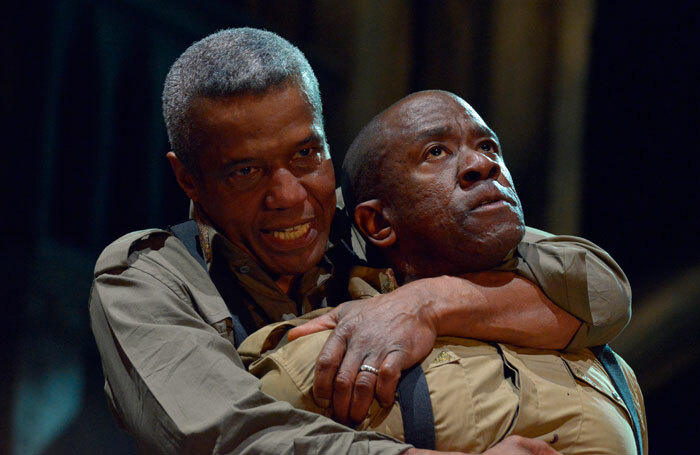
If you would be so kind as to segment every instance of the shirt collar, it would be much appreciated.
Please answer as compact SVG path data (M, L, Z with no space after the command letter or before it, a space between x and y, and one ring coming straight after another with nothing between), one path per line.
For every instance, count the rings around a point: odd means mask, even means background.
M197 223L199 233L200 245L209 271L213 267L226 267L237 277L240 284L247 293L268 315L272 321L280 320L289 313L289 303L294 302L297 309L296 313L302 313L315 309L316 305L308 303L309 296L323 292L321 288L332 276L334 272L334 267L327 255L315 266L297 278L289 295L282 292L269 275L256 261L217 230L204 212L197 204L191 203L190 208L190 215ZM333 246L328 242L327 251Z

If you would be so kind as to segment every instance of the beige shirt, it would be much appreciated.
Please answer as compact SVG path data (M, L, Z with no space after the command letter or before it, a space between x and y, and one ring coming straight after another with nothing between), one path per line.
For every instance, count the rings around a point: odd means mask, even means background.
M399 454L409 446L372 432L355 432L322 416L294 408L285 402L276 401L260 391L261 382L247 372L234 346L230 312L207 273L176 238L167 231L152 229L128 234L107 247L97 261L89 305L92 328L102 360L108 401L118 421L147 453L228 453L236 451L255 453L318 453ZM629 317L629 286L622 272L602 250L582 240L571 238L542 238L536 236L519 246L519 253L508 266L539 284L556 303L584 322L573 343L594 345L610 340L622 330ZM259 324L324 305L321 289L330 282L318 279L331 271L324 267L305 276L312 284L293 300L270 285L272 281L251 259L231 251L229 258L218 264L216 254L210 266L228 267L231 279L237 281L245 293L245 305L252 305L260 318ZM218 233L211 238L215 251L219 243L225 251L231 244L217 241Z
M565 454L619 455L636 453L636 448L629 411L601 365L589 349L563 353L558 351L529 349L456 337L439 337L431 353L422 363L431 398L435 421L437 450L481 453L512 434L552 441L553 448ZM289 327L296 326L325 310L321 310L305 317L265 327L248 337L238 349L250 372L261 379L263 392L300 408L326 415L329 411L316 407L312 392L315 361L330 332L321 332L287 343L283 337ZM384 410L375 401L365 421L357 428L375 430L404 440L402 416L398 403ZM378 293L374 287L392 291L391 275L379 272L370 277L372 272L364 268L349 280L352 298L370 297ZM625 362L619 359L631 389L647 450L646 422L642 394L633 372Z

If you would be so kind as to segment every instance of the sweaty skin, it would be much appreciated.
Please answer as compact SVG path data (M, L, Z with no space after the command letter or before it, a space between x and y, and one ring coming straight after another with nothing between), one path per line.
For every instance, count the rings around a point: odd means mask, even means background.
M379 120L384 142L379 172L382 186L378 193L392 196L362 202L355 211L355 220L365 236L382 250L394 267L400 281L407 282L415 279L488 270L498 265L521 240L525 229L522 207L509 172L504 162L497 136L471 107L462 100L443 92L422 92L406 98L382 114ZM363 226L374 230L370 233Z

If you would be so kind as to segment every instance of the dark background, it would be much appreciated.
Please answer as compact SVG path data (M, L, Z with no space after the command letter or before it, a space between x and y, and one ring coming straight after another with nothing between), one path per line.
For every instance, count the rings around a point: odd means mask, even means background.
M354 134L373 115L408 92L429 88L449 89L470 101L499 135L530 225L555 232L580 234L607 249L626 271L633 287L633 322L613 345L635 369L645 395L652 453L694 453L695 423L700 417L698 392L700 265L695 242L700 232L698 185L698 50L699 2L517 1L281 1L205 2L141 0L57 1L15 5L0 21L6 36L0 45L3 125L3 192L9 207L2 221L6 297L1 325L3 375L0 386L0 454L132 453L135 445L111 421L102 392L102 373L86 312L93 263L103 247L130 230L165 226L187 217L187 201L176 184L164 156L169 147L160 111L160 89L169 65L194 41L221 28L247 25L273 30L302 48L316 71L323 95L328 138L337 165Z

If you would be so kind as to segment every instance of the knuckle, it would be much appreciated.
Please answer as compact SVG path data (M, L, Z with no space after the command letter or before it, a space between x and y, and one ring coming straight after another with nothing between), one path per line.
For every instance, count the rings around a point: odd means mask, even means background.
M375 381L370 377L366 377L370 375L368 374L358 376L355 382L355 390L359 393L363 394L372 393L374 390Z
M336 327L334 331L334 335L344 339L350 337L356 330L356 325L354 319L344 320L339 323Z
M322 352L317 359L316 368L317 371L324 372L334 367L337 363L335 356L332 355L326 352Z
M517 435L510 435L512 436L508 436L505 440L514 445L519 446L523 446L526 439L522 437Z
M347 374L342 372L336 376L334 384L334 390L343 392L347 392L351 390L353 385L353 378Z
M379 375L382 380L387 381L391 381L398 380L401 374L401 370L397 366L393 364L384 365L380 371Z

